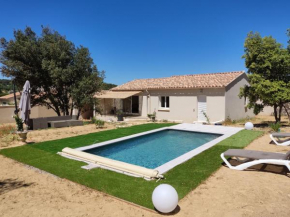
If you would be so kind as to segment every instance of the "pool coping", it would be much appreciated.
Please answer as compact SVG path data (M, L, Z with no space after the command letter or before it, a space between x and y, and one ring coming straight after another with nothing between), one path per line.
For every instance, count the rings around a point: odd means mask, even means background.
M184 124L173 125L175 126L161 128L140 133L111 140L82 147L76 148L75 150L82 151L99 147L126 140L153 133L169 129L193 132L209 133L214 134L222 134L219 137L206 143L201 146L190 151L154 169L154 170L158 170L160 174L162 174L170 170L178 165L183 163L187 161L193 157L208 149L212 147L221 141L237 133L244 128L233 127L229 127L214 125L190 124L182 123Z

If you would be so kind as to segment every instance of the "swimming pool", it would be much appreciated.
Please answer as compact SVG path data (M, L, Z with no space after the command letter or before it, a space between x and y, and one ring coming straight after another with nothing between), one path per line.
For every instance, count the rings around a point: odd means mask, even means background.
M68 147L63 149L62 152L57 152L62 156L71 159L81 161L87 164L81 168L88 170L99 167L128 175L133 176L142 177L146 179L158 178L163 177L163 174L180 164L185 162L204 151L212 147L218 143L242 130L243 128L219 126L208 125L190 124L183 123L169 127L162 128L115 139L73 149Z
M152 169L156 168L192 150L201 146L206 143L211 141L221 136L221 134L215 134L196 132L183 131L179 130L168 129L145 135L118 142L108 145L94 148L86 150L84 152L132 164Z

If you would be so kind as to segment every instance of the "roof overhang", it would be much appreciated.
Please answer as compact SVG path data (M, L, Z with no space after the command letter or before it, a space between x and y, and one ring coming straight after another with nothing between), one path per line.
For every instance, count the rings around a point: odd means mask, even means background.
M94 96L95 98L102 99L123 99L142 93L142 91L105 91L107 92L98 93Z

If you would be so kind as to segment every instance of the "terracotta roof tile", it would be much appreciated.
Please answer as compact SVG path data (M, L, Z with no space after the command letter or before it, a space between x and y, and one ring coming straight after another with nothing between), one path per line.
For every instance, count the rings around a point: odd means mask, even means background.
M134 80L124 84L123 84L111 89L113 90L135 90L158 89L180 89L203 88L214 88L225 87L238 77L244 73L244 71L235 71L233 72L216 73L202 74L183 75L177 76L173 76L164 78L148 79L140 79Z

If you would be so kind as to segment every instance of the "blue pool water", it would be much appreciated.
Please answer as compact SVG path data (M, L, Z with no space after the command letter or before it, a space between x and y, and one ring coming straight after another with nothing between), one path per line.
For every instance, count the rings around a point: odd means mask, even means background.
M132 164L137 165L148 168L153 169L190 151L212 140L217 138L222 135L216 134L211 134L205 133L193 132L174 130L165 130L161 131L126 140L108 145L87 150L85 152Z

